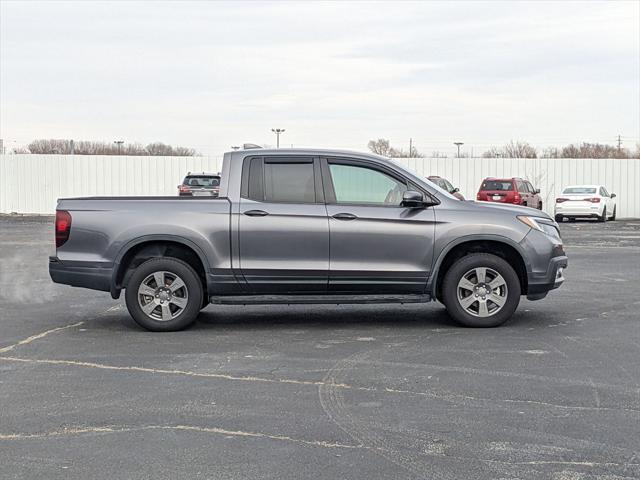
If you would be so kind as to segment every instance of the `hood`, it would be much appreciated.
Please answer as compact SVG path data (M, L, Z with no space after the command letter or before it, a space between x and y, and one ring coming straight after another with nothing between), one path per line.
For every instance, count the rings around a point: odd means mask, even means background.
M528 207L510 204L476 201L471 200L467 202L470 206L481 209L487 209L504 211L506 213L511 213L514 215L523 215L546 218L552 220L551 216L545 212L540 210Z

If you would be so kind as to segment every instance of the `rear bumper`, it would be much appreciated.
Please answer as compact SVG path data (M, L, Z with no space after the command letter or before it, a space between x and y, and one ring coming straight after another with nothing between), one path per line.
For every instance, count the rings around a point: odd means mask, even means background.
M52 255L49 259L49 273L53 282L63 284L79 287L103 291L111 291L111 282L113 270L113 265L108 263L94 262L63 261Z
M547 272L543 275L529 276L528 281L527 298L530 300L538 300L544 298L550 290L559 288L564 282L564 271L568 266L568 258L565 256L558 256L560 257L555 257L550 260Z

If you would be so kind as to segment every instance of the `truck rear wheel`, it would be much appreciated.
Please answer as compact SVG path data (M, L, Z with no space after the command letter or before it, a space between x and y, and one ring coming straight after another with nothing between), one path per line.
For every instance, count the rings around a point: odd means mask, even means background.
M125 295L126 304L130 314L137 324L150 331L177 331L185 328L194 322L203 304L203 290L201 282L193 268L185 262L176 258L162 257L156 257L148 260L136 268L127 285Z
M516 272L505 260L495 255L483 253L478 253L464 256L450 267L445 276L442 286L443 299L448 312L453 319L468 327L493 327L501 325L509 319L518 306L521 293L520 281Z

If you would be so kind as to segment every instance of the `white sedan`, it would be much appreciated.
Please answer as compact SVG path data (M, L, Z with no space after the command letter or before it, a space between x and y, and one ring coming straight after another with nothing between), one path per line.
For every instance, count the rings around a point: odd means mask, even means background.
M555 209L555 218L558 223L562 222L566 218L572 220L578 218L596 218L601 222L616 219L616 194L608 192L606 188L602 185L578 185L576 186L569 186L563 189L561 196L556 198Z

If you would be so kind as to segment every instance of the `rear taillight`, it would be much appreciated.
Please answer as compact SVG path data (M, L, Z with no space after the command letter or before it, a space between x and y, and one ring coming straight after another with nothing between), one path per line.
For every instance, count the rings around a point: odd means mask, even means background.
M59 248L68 240L70 233L72 218L68 211L61 210L57 210L56 213L55 225L55 229L56 247Z
M184 185L178 185L179 193L190 193L191 191L191 190L188 186Z
M588 201L592 203L600 203L601 199L599 197L595 197L593 198L589 198L585 200Z
M520 204L522 199L521 198L518 193L515 193L514 196L514 201L516 204Z
M569 199L565 198L556 198L556 203L562 203L566 201L569 201Z

